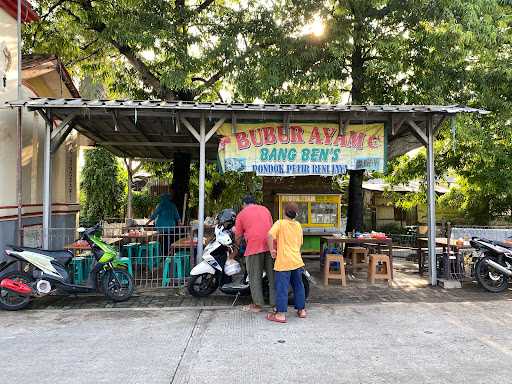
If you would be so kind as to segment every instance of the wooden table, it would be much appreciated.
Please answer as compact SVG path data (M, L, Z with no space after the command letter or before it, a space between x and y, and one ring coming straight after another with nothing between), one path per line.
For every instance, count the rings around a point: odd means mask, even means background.
M83 246L79 245L75 243L69 244L64 246L64 249L69 250L75 251L86 250L91 250L91 246L88 244L83 243L85 244ZM122 238L105 238L101 240L110 245L115 244L123 240Z
M145 231L141 234L135 235L133 234L125 233L121 234L122 238L133 240L131 239L140 240L145 240L147 241L153 237L158 235L159 231Z
M447 248L450 248L450 251L458 252L462 249L470 249L472 248L468 240L463 242L465 243L461 245L457 245L457 239L452 239L448 242L448 238L435 238L436 247L443 247L443 253L447 252ZM425 263L423 249L428 247L428 238L417 238L418 245L417 250L418 264L419 274L423 276ZM427 254L428 256L428 249Z
M393 248L392 239L388 238L377 239L375 238L350 238L346 237L326 236L321 237L320 252L321 254L322 250L323 243L327 242L329 247L333 244L340 244L342 245L347 244L372 245L377 246L379 251L381 246L386 246L388 249L390 261L391 277L393 280Z

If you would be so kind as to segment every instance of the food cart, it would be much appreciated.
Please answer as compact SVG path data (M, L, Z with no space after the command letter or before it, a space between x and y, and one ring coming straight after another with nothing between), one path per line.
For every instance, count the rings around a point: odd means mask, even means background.
M278 219L284 218L284 208L287 202L293 202L297 204L299 209L296 219L302 224L304 235L304 242L302 252L307 253L309 252L318 253L320 245L320 238L327 234L343 232L346 224L346 216L343 212L342 198L340 194L283 194L279 193L275 195L274 205L274 212L278 215Z

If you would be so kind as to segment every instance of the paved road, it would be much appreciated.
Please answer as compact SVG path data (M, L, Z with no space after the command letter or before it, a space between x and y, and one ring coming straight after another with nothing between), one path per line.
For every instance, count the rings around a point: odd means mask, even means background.
M120 309L104 309L36 310L13 313L0 312L0 359L3 377L11 382L64 383L202 383L223 382L248 384L277 382L314 383L468 383L510 382L512 374L512 342L510 304L505 300L491 302L391 303L332 305L312 305L308 319L302 320L292 317L287 325L269 323L260 315L248 314L235 309Z

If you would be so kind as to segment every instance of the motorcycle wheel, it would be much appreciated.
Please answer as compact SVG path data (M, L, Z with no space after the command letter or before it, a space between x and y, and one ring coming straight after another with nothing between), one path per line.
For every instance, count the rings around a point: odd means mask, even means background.
M218 288L219 284L218 278L214 275L209 273L203 273L205 274L195 275L191 276L188 285L188 290L191 295L195 297L204 297L208 296L214 292Z
M31 301L31 297L29 296L20 295L14 292L4 289L0 289L0 308L11 311L20 310L25 308L29 305ZM31 276L22 272L13 271L6 274L0 278L0 281L7 278L27 284L34 282Z
M507 289L508 285L508 276L502 272L498 271L491 267L486 263L486 260L490 259L497 262L495 256L485 256L477 263L476 268L475 274L478 282L483 288L490 292L498 293L502 292Z
M133 279L131 275L126 270L117 268L106 272L103 278L102 285L105 296L112 300L116 302L120 302L128 300L133 294L135 288Z

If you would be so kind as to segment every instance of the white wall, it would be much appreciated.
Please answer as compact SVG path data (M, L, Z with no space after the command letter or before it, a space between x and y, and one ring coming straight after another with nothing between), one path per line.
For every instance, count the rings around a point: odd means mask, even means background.
M22 187L24 215L37 215L42 209L43 169L43 153L45 122L38 114L24 110L22 121ZM0 109L0 220L11 219L17 212L16 208L17 202L16 194L17 152L16 117L16 111L7 109ZM76 133L72 133L52 158L52 200L55 205L53 211L66 211L78 208L69 205L78 203L77 190L77 160L78 154ZM12 63L7 73L7 86L5 90L0 83L0 103L17 99L17 61L16 20L0 8L0 47L5 46L9 51L12 59ZM24 85L23 90L23 98L41 96L54 96L52 95L37 95Z
M0 109L0 181L0 207L16 205L16 111ZM16 21L9 15L4 10L0 9L0 48L5 49L10 53L11 63L6 73L7 81L7 87L0 86L0 102L17 99L17 48ZM4 53L0 52L2 59L2 68L5 64ZM0 216L2 216L3 211L0 211ZM24 123L28 123L26 117Z

